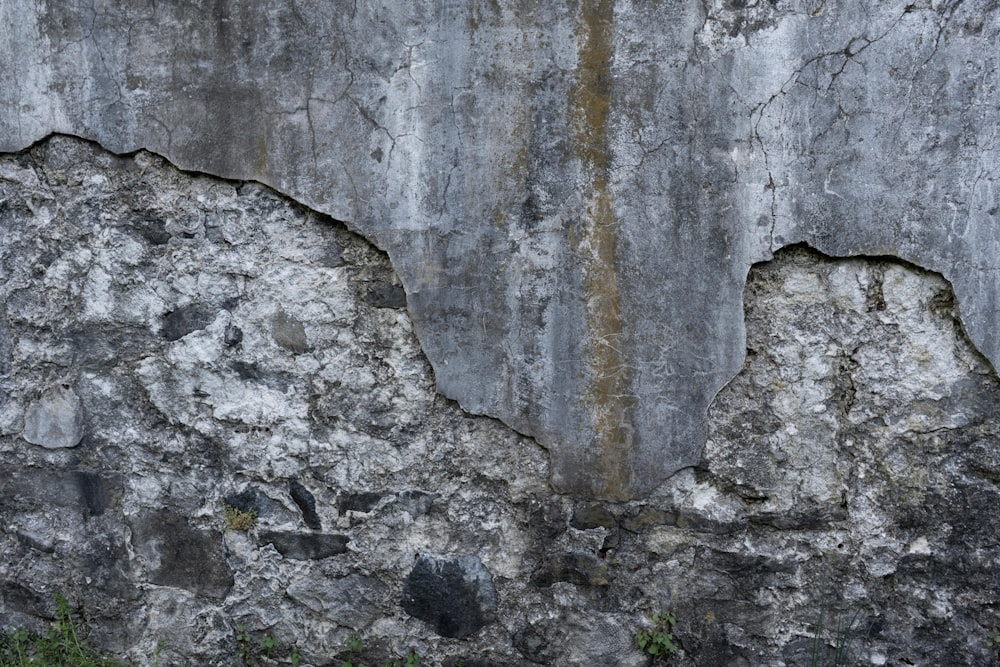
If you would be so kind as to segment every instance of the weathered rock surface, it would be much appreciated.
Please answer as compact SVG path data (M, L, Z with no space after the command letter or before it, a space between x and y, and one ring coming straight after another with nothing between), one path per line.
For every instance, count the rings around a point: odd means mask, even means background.
M555 488L581 495L623 500L648 493L673 472L697 462L705 441L705 409L743 364L742 290L748 268L784 245L805 241L832 255L894 255L941 272L953 283L970 337L991 361L1000 361L997 327L997 126L1000 122L996 50L1000 19L993 0L859 2L855 0L673 1L590 0L566 3L430 2L335 4L296 0L266 2L86 4L11 0L0 9L0 150L19 150L55 131L94 139L117 153L148 147L183 168L263 182L356 228L388 251L405 289L379 287L368 292L383 308L408 305L440 390L471 412L493 415L551 449ZM301 314L274 312L274 342L300 354L313 344ZM137 232L153 243L197 233L185 222L136 217ZM205 322L210 313L191 303L195 317L164 329L166 336ZM6 175L28 186L31 175L16 170ZM43 216L55 213L39 200L28 203Z
M486 625L495 620L497 597L491 574L474 555L462 555L447 559L441 559L424 553L417 560L406 580L403 590L402 608L409 614L431 625L436 633L443 637L462 638L477 633Z
M306 526L314 530L318 530L322 528L322 524L316 510L316 502L315 497L306 487L296 480L289 481L289 496L301 512L303 520Z
M170 510L161 510L154 512L144 512L134 519L131 524L133 547L136 553L145 563L149 573L148 581L153 584L179 588L212 598L225 598L233 587L233 576L224 553L221 531L193 529L183 516Z
M299 560L314 559L322 559L347 552L348 536L336 534L267 531L260 534L260 542L271 544L283 556Z
M330 662L352 632L361 631L389 655L405 655L409 643L442 658L488 654L499 630L471 646L437 647L425 624L403 612L399 601L416 552L476 553L490 571L514 578L520 566L499 546L526 541L512 507L546 491L546 452L492 419L473 419L438 394L405 310L370 302L371 290L398 283L385 256L341 225L257 186L183 174L148 153L121 159L85 142L59 136L21 155L0 157L3 173L31 174L30 189L17 180L0 179L0 268L7 279L0 284L2 349L10 352L0 383L0 497L0 618L5 626L43 627L56 589L83 606L109 630L100 643L143 660L160 641L167 644L161 664L206 664L224 658L239 625L299 645L312 665ZM75 448L49 450L22 438L24 417L41 386L73 385L87 417L87 437ZM272 324L279 310L296 319L306 333L309 349L294 351L276 341ZM248 534L225 532L224 504L257 513L260 525ZM190 304L209 305L208 316L166 334L165 316ZM497 644L501 663L513 649Z
M286 592L293 599L319 614L328 623L363 631L381 617L389 591L386 585L373 578L352 574L340 578L315 580L298 579L291 583Z
M0 210L0 353L7 354L0 389L0 625L46 629L54 590L87 609L97 644L145 663L161 643L160 664L210 664L237 655L237 627L299 649L308 665L335 663L350 635L360 634L376 665L415 649L429 665L644 664L631 638L656 613L671 608L677 616L678 665L804 665L816 651L832 659L840 626L852 622L856 664L984 665L996 657L984 643L997 618L1000 451L1000 382L965 337L950 287L939 275L887 259L834 260L799 246L751 270L745 295L748 360L711 405L704 456L638 501L598 502L552 493L547 452L494 419L471 416L439 395L405 310L371 303L372 286L398 284L386 257L343 226L261 187L180 172L147 152L119 158L87 142L58 137L1 160ZM442 637L434 623L407 613L402 600L419 554L432 554L435 563L477 561L496 592L492 619L464 638ZM47 449L22 438L24 416L42 388L66 385L80 397L87 435L75 448ZM271 535L345 536L329 557L296 559L270 545ZM209 304L215 317L174 340L164 335L164 316L190 304ZM301 323L310 347L299 353L277 343L272 320L279 310ZM226 530L223 502L259 513L259 524L247 533Z
M30 404L25 412L22 437L30 443L52 449L74 447L79 444L84 435L84 417L80 399L70 387L57 386L47 390L35 401Z

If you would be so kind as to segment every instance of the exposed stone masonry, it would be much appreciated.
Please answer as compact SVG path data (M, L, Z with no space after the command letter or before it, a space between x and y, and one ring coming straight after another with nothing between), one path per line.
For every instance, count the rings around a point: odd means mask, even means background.
M54 133L80 136L121 154L146 149L187 170L265 184L306 206L342 221L387 252L406 295L408 313L441 393L472 413L492 416L548 448L552 488L582 498L621 501L644 498L676 472L697 464L707 438L706 410L717 393L740 369L744 361L742 297L749 268L788 244L806 243L832 256L896 256L941 273L954 286L969 339L995 364L1000 362L997 314L1000 301L1000 85L1000 13L996 0L433 0L328 2L323 0L71 2L60 0L5 0L0 8L0 152L18 152ZM299 314L273 311L274 341L296 355L311 343ZM199 303L176 314L177 333L213 314L222 303ZM399 290L379 296L399 303Z
M95 643L145 664L161 643L160 664L205 664L235 651L237 626L297 647L311 665L334 664L351 633L363 636L370 664L415 650L431 665L644 665L633 638L655 612L674 610L682 665L807 665L816 649L832 657L838 628L849 623L858 664L988 665L987 632L998 620L998 381L963 333L950 287L940 276L888 258L831 259L803 247L788 248L750 271L745 297L748 360L708 412L708 443L699 465L679 471L645 500L622 503L577 500L551 490L547 451L492 419L468 415L439 395L406 313L406 298L385 255L338 223L258 185L181 172L149 152L117 157L88 142L58 136L0 160L0 572L0 625L45 628L57 590L85 610ZM223 504L260 516L248 533L228 529Z

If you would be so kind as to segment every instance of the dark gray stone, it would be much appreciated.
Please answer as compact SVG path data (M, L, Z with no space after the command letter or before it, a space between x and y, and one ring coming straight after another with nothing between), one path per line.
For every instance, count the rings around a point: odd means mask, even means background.
M243 512L253 512L259 517L268 517L279 516L284 513L280 503L274 500L255 486L248 486L237 493L231 493L223 497L224 503Z
M94 325L75 327L67 333L67 337L72 341L74 358L86 371L99 372L119 359L127 359L142 355L151 343L155 335L147 328L130 326L123 324L111 330L107 327ZM94 396L83 397L89 410L93 405Z
M805 508L801 510L789 512L763 512L755 514L749 516L749 522L785 531L830 529L834 523L848 520L847 508L841 505L822 508Z
M92 534L86 539L81 539L81 543L73 550L72 559L73 565L78 571L75 577L78 581L77 588L82 591L90 588L101 596L102 606L111 607L104 612L113 616L121 613L120 604L124 601L133 602L139 599L142 594L135 584L129 564L127 551L122 537L117 527L121 525L119 520L113 534Z
M397 309L406 308L407 303L406 298L406 294L402 287L394 285L383 285L374 285L369 289L365 298L367 303L378 308L393 308Z
M669 512L658 508L648 507L642 507L637 511L625 517L622 522L622 527L626 530L636 533L642 532L653 526L660 525L676 525L678 518L676 512Z
M271 332L273 340L281 347L297 354L305 353L310 349L303 324L293 316L289 315L283 311L278 311L271 320Z
M100 475L90 472L80 471L71 474L71 478L76 487L86 514L92 516L102 515L111 504L118 499L112 495L112 491ZM121 478L115 480L120 494Z
M530 667L531 663L504 656L493 659L486 657L453 657L447 659L441 662L442 667Z
M15 533L18 540L28 547L35 550L43 553L50 554L55 552L55 547L54 540L49 536L39 532L24 530L19 530Z
M77 510L84 517L97 517L103 515L109 508L118 506L123 490L121 477L113 474L101 474L89 471L56 471L43 469L27 468L12 471L0 476L0 494L12 503L16 500L20 501Z
M418 557L415 565L406 580L403 592L402 607L409 614L431 625L436 633L444 637L462 638L475 634L486 625L494 621L497 607L497 598L490 573L475 556L464 555L443 559L427 554Z
M416 490L409 490L397 494L397 503L414 518L427 514L433 505L435 499L435 495Z
M291 373L277 371L238 359L231 362L230 367L242 379L256 382L275 390L284 391L289 387L296 384L297 378Z
M222 534L218 531L193 528L184 517L171 510L164 509L159 511L142 513L131 522L133 548L145 561L150 582L157 585L178 587L214 599L226 598L234 583L234 579L223 549Z
M263 531L259 535L260 542L273 545L278 552L288 558L299 560L317 560L327 558L347 552L347 545L350 540L349 536L338 534L308 533L297 532Z
M558 553L550 555L532 577L532 582L536 585L547 588L557 582L566 582L581 586L608 586L610 582L607 565L591 554L583 553Z
M365 513L370 512L379 502L382 498L384 494L377 492L344 492L338 499L338 511L342 515L349 511Z
M232 493L225 496L222 501L227 505L245 513L250 512L260 515L264 505L264 495L256 487L248 487L237 493Z
M193 303L178 308L164 315L161 324L161 332L164 338L169 341L175 341L195 331L204 329L213 322L218 313L218 308L207 304Z
M550 637L553 633L549 627L550 623L542 620L524 627L514 633L513 638L513 644L522 655L533 663L546 665L551 663L559 656L559 647L550 643Z
M131 219L131 227L146 241L154 246L166 245L172 236L167 230L164 220L152 214L144 214L138 213Z
M18 582L10 581L3 581L0 585L0 599L8 609L55 621L56 616L54 612L55 606L54 599Z
M515 640L518 651L526 658L537 664L578 665L611 665L627 667L639 667L650 664L648 657L638 652L632 634L636 628L625 628L612 616L593 611L585 615L569 611L556 618L539 620L519 630Z
M0 301L0 378L11 372L11 366L12 344L10 336L10 332L7 321L7 313L5 304ZM0 395L0 400L3 400L2 395Z
M287 592L289 597L340 626L351 628L356 630L368 627L382 615L381 607L388 595L388 587L377 579L356 574L351 574L344 577L334 578L299 578L288 587ZM374 664L386 664L383 656Z
M345 261L342 254L342 248L332 243L323 254L319 258L319 264L328 268L334 268L345 265ZM325 221L331 225L333 221L328 218Z
M240 344L243 339L243 331L237 326L231 324L226 327L224 334L224 341L226 345L231 347Z
M583 530L602 527L612 529L616 526L616 520L613 514L604 506L597 504L588 504L576 510L571 520L571 525L575 528Z
M303 520L308 527L315 530L321 530L321 522L316 510L316 502L314 496L306 487L296 480L290 480L289 485L289 493L291 498L301 512Z

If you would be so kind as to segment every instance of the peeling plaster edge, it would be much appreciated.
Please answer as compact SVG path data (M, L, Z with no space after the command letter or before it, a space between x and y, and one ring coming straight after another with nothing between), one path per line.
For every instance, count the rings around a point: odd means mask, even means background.
M362 232L355 222L342 219L297 199L281 189L265 181L220 174L179 165L168 156L143 146L118 151L106 147L98 140L70 132L52 131L18 148L8 150L0 144L0 155L20 155L29 153L54 137L66 137L88 143L116 157L131 158L143 152L156 156L181 173L190 176L207 176L232 184L247 185L251 184L265 187L283 199L328 222L340 225L370 244L385 256L409 298L406 282L396 269L391 254L373 235ZM786 248L803 247L832 260L855 260L893 263L918 273L939 276L948 286L954 300L954 318L957 331L977 354L995 378L1000 379L996 364L982 350L965 325L963 304L953 282L943 270L925 267L913 259L886 253L832 253L805 240L791 240L777 246L771 245L767 252L769 256L748 264L742 276L741 296L744 303L747 280L754 267L775 261L775 257ZM551 464L550 448L536 435L519 428L495 415L466 409L461 398L443 390L437 379L437 370L426 350L420 327L408 303L407 310L421 353L431 369L437 395L454 404L467 416L494 420L545 452ZM739 375L746 363L746 313L744 304L741 314L742 321L739 365L729 378L714 391L704 410L704 422L707 427L709 411L719 395ZM635 495L631 500L639 500L654 494L655 490L683 471L697 466L704 451L705 442L701 442L698 455L693 462L679 468L646 491ZM568 495L554 488L550 474L547 484L554 495Z
M171 158L156 151L142 146L122 151L113 150L103 145L100 141L69 132L52 131L18 149L6 150L0 145L0 156L26 155L58 136L84 142L115 157L129 159L141 153L146 153L161 159L180 173L190 177L209 177L233 185L256 185L266 188L282 199L316 217L326 224L342 225L346 230L364 240L385 257L395 276L399 279L408 301L406 311L423 357L430 367L436 394L443 400L454 405L467 417L492 420L544 452L551 468L551 457L548 446L542 443L535 435L518 428L494 415L470 410L464 406L461 399L442 390L437 379L437 370L426 350L420 327L409 305L409 294L405 281L396 269L391 253L368 234L363 233L354 223L339 218L300 201L282 190L264 181L216 174L212 172L179 166ZM546 481L553 495L563 495L552 486L551 477Z

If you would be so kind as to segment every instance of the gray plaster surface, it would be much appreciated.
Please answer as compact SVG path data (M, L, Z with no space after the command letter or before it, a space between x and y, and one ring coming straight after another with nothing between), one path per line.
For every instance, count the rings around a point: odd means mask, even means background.
M493 415L550 448L553 484L559 491L621 499L647 493L674 472L697 461L706 439L706 406L745 360L742 294L749 266L785 245L804 241L831 255L890 254L940 272L952 282L970 338L995 365L1000 356L996 327L998 302L997 147L1000 12L994 0L865 0L671 1L583 0L565 3L431 1L330 3L304 0L81 4L50 1L0 0L0 150L17 151L56 131L94 139L116 153L148 148L185 169L262 182L349 224L388 252L406 290L406 301L441 391L472 412ZM288 344L307 349L289 323Z

